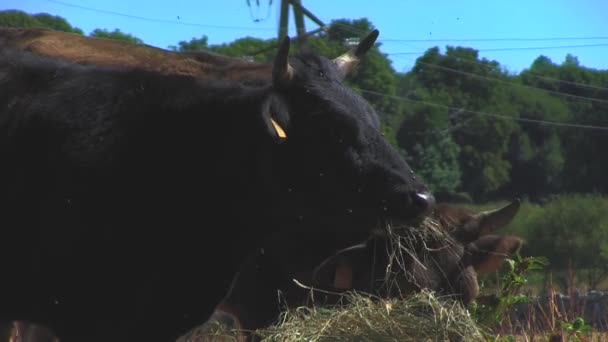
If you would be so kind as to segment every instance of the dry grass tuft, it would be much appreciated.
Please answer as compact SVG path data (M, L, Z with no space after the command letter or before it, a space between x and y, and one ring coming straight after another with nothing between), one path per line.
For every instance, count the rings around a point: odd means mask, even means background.
M378 299L355 293L345 294L348 305L330 308L316 307L301 307L284 313L280 324L256 332L265 342L278 341L286 342L305 341L452 341L485 341L484 332L473 320L466 309L460 304L451 300L437 297L431 292L423 291L404 299Z

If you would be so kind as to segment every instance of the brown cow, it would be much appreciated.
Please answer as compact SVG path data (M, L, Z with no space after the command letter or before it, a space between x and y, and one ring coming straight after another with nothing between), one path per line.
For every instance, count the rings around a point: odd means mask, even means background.
M88 37L71 33L42 28L0 28L0 46L31 52L39 55L84 65L103 65L125 67L134 67L167 75L183 75L226 80L267 81L271 80L272 64L254 63L206 51L192 52L178 52L167 50L144 44L135 44L111 39Z
M336 292L351 290L370 293L385 297L403 296L424 288L433 290L445 295L452 295L468 305L479 293L477 275L498 270L504 260L518 251L523 241L517 237L492 235L511 221L519 209L519 200L495 210L476 213L467 209L444 204L437 205L431 221L437 231L422 236L416 231L401 230L400 242L408 248L408 253L400 253L400 249L395 247L396 238L378 235L334 253L331 248L337 244L334 240L322 245L305 233L277 236L266 244L264 248L242 265L228 294L217 308L212 318L203 325L182 336L178 342L193 341L202 336L216 324L222 324L233 329L241 330L239 337L240 341L253 340L257 338L246 332L267 326L275 322L281 311L287 307L295 307L310 303L310 290L294 284L293 279L318 289ZM329 296L323 291L314 291L315 302L334 304L338 296ZM333 255L324 260L322 255Z

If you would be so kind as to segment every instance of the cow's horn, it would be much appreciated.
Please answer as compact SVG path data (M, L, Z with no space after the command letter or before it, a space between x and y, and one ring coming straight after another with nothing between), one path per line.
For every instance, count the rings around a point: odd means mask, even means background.
M274 61L273 72L272 70L273 78L274 82L283 82L291 80L293 78L294 70L288 63L288 57L290 45L290 38L286 36L281 43Z
M340 56L335 58L333 61L335 64L342 77L344 77L350 73L355 67L358 63L361 57L372 47L376 40L379 34L379 30L373 30L370 34L363 39L358 45L347 52Z

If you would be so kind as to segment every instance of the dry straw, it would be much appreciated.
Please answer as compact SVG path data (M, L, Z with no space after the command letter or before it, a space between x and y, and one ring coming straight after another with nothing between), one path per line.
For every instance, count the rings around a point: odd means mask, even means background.
M375 299L363 294L352 293L346 294L349 304L332 308L314 307L303 307L286 312L281 323L256 332L265 342L276 341L288 342L313 341L460 341L486 341L484 332L474 321L462 305L449 299L442 299L427 291L423 291L403 299Z

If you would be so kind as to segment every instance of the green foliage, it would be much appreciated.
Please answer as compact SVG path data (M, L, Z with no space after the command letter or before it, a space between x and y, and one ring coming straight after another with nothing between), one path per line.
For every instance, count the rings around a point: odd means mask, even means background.
M42 27L42 23L41 23L36 19L32 16L24 12L16 10L8 10L0 12L0 27Z
M562 321L561 324L563 330L565 330L568 335L567 341L580 342L587 341L587 338L591 335L592 331L591 326L586 323L583 318L579 317L570 322L566 322Z
M444 55L436 47L430 49L418 59L411 73L417 86L413 91L416 97L412 100L424 100L426 107L430 102L436 107L451 108L449 114L444 117L442 124L454 143L458 145L460 151L458 156L462 188L480 198L496 192L509 183L511 164L507 157L507 153L511 137L519 127L514 121L480 114L478 113L500 113L509 116L517 116L516 110L509 108L505 108L498 103L504 103L504 86L491 80L507 77L497 62L480 59L476 50L459 47L448 47ZM466 108L472 111L458 109Z
M182 41L178 42L178 46L169 46L169 50L170 49L174 51L186 52L190 52L203 51L209 49L208 42L208 38L205 34L199 38L193 38L189 41Z
M70 32L75 33L82 35L83 33L82 29L72 27L65 18L58 16L54 16L47 13L40 13L32 16L45 27L60 31Z
M539 254L546 256L551 262L553 270L563 270L567 268L570 259L578 274L584 275L591 289L608 276L608 198L600 195L586 195L575 194L560 196L543 206L530 204L524 204L520 212L511 225L511 229L528 241L522 250L522 254L531 253L530 249Z
M361 37L374 29L374 27L370 21L365 18L356 20L342 19L333 20L329 26L327 33L327 38L332 41L336 41L342 43L349 38L357 38Z
M209 47L209 50L220 54L240 58L251 58L257 62L271 62L276 52L274 49L268 49L268 47L276 43L276 39L268 40L263 40L258 38L248 37L244 37L227 44L213 45ZM265 50L267 51L264 53L254 54L255 52Z
M193 38L189 41L180 41L177 46L169 46L169 49L182 52L211 51L224 55L239 58L248 59L257 62L268 62L272 61L275 51L267 48L275 44L277 40L265 40L249 37L240 38L232 42L216 45L209 45L207 36L204 35L199 38ZM268 50L264 53L255 54L255 52L266 50Z
M105 29L96 29L90 33L90 37L103 38L123 41L135 44L143 44L142 40L130 34L122 32L120 29L116 29L113 31L109 31Z
M483 304L473 303L471 310L472 314L478 322L482 323L488 326L500 326L506 313L518 303L522 302L526 302L530 299L525 295L520 293L520 288L528 282L528 276L535 271L543 270L549 263L545 257L523 257L518 254L512 259L506 259L507 268L503 273L501 277L501 286L495 302L491 304Z
M397 133L397 142L399 146L408 146L409 148L404 154L409 164L423 179L434 193L455 193L460 184L461 173L458 159L460 148L452 139L447 124L448 111L444 109L425 106L416 106L413 114L406 117L403 121ZM434 129L429 130L430 126Z
M529 69L522 71L521 79L524 84L548 90L581 97L598 99L599 101L586 100L579 98L550 96L560 103L560 110L554 106L545 110L546 115L558 114L557 121L582 125L601 126L608 126L608 71L591 69L581 66L577 58L568 54L561 65L555 63L543 56L536 59ZM605 176L605 171L608 166L608 154L602 152L602 146L608 145L608 136L604 131L584 129L567 128L561 128L554 133L561 142L561 148L563 159L562 169L560 173L561 184L557 184L561 191L582 192L592 192L596 191L606 193L608 189L608 181Z
M56 30L80 34L83 34L82 30L73 27L68 23L66 19L58 16L54 16L47 13L40 13L31 15L19 10L8 10L4 11L0 11L0 27L31 27L48 28Z

